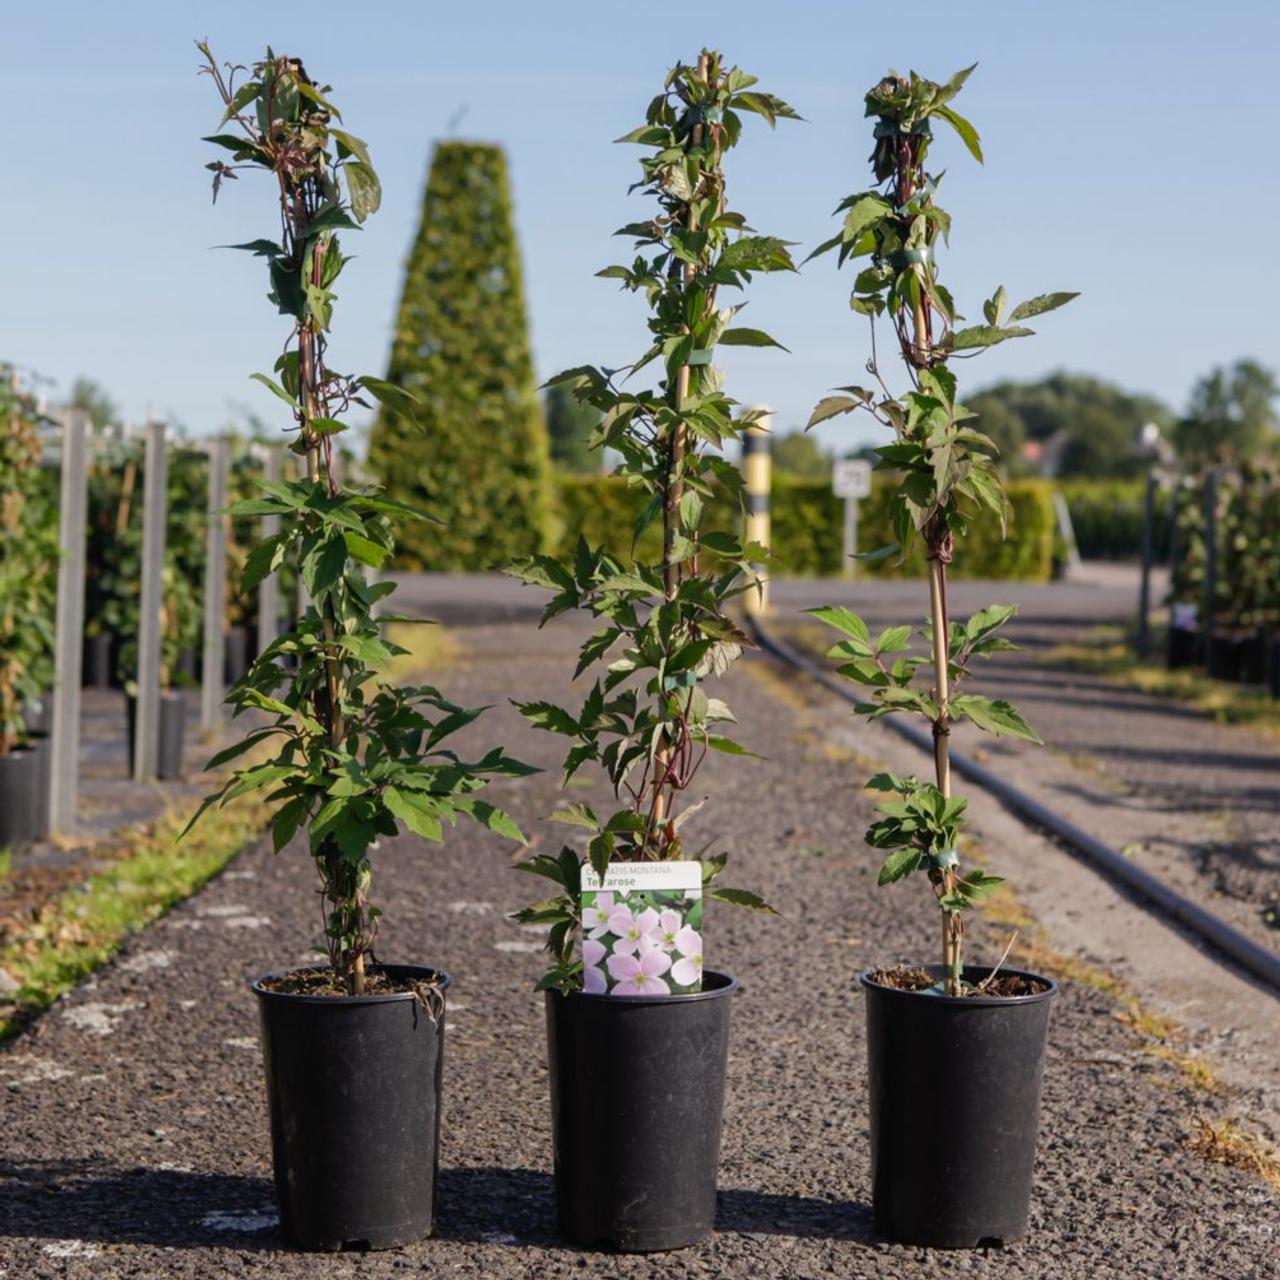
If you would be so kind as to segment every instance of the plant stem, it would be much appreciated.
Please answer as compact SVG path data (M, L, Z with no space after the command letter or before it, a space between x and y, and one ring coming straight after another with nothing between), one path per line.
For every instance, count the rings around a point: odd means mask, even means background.
M365 959L361 941L364 935L364 916L356 869L350 866L332 840L326 840L318 856L322 862L322 879L328 899L342 920L340 937L354 936L358 942L352 949L334 949L335 963L352 996L366 993ZM307 475L314 485L324 482L331 496L338 492L330 453L324 452L322 469L321 439L310 431L310 421L322 415L323 380L318 336L312 322L300 328L298 342L299 391L303 412L302 432L307 444ZM326 597L319 606L324 648L325 688L316 698L317 717L325 726L331 747L338 749L343 735L341 704L341 673L336 651L336 628L332 598ZM313 278L318 285L323 259L318 245L312 249Z
M935 693L939 711L932 724L936 787L945 798L951 797L949 746L949 617L946 566L950 558L951 535L944 525L928 529L930 588L930 607ZM931 325L924 286L929 266L920 262L913 268L920 282L920 296L913 304L911 318L912 331L909 350L903 352L916 369L927 369L932 357ZM945 990L948 995L961 995L963 916L944 907L942 911L942 944ZM917 174L918 148L910 139L904 139L899 149L897 195L899 206L905 206L913 197L923 174ZM953 863L941 869L941 889L944 897L954 892L958 875Z
M938 717L932 722L936 786L943 797L950 798L951 792L949 749L949 617L945 561L936 549L929 561L931 618L935 680L935 695L938 706ZM944 908L942 915L943 958L947 995L960 995L962 914ZM944 895L954 892L957 876L955 866L947 866L941 872L941 886Z
M671 436L663 509L663 567L664 597L669 603L676 598L681 580L680 562L675 559L675 540L679 531L679 506L684 492L683 469L687 448L687 428L681 420L676 425ZM654 776L655 795L652 810L652 822L656 828L666 820L669 812L666 790L670 769L672 744L665 740L655 755ZM685 362L677 372L672 404L677 414L681 413L688 396L690 377L690 366ZM708 77L710 62L708 53L700 54L697 70L697 79L705 84ZM703 124L697 123L691 131L691 147L699 147L703 138ZM686 220L689 231L697 230L696 210L691 202ZM691 262L683 265L683 278L686 286L694 279L695 269Z

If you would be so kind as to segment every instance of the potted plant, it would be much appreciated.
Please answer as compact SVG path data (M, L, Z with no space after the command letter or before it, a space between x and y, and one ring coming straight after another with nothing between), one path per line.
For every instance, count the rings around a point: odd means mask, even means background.
M193 626L199 627L201 608L196 585L188 574L182 572L172 549L167 547L161 578L160 651L160 693L158 715L156 777L162 780L177 779L183 774L187 701L177 686L182 677L181 662ZM126 693L126 718L130 772L134 762L138 687L137 673L139 645L137 629L139 621L140 563L136 558L132 564L138 575L134 582L135 592L127 607L132 616L132 629L118 647L120 678Z
M0 847L41 837L47 832L50 758L28 723L29 710L48 690L53 621L48 590L51 560L37 502L42 448L38 429L42 420L34 396L24 388L16 368L0 365L0 537L5 551L0 560Z
M621 455L619 470L641 505L630 558L615 557L581 539L572 557L536 556L511 566L513 575L554 592L542 621L573 608L587 613L598 628L582 648L576 674L601 667L578 710L532 700L519 708L534 726L569 738L565 781L590 763L601 769L622 806L607 816L573 803L551 817L585 831L586 848L529 858L520 869L554 881L558 895L518 913L522 922L548 924L552 966L538 985L545 992L558 1218L563 1237L578 1245L636 1251L670 1249L696 1243L713 1229L733 977L702 967L702 897L769 911L757 894L717 887L726 854L705 859L685 846L684 824L698 806L681 804L708 750L745 754L722 730L733 715L706 687L739 656L748 640L725 606L758 585L751 567L764 550L700 528L704 511L719 489L741 496L740 472L718 452L761 416L728 398L712 361L717 345L777 346L766 333L734 324L739 305L723 303L721 293L742 288L756 272L794 270L785 242L748 232L744 217L725 206L723 155L739 141L744 115L795 118L787 104L755 88L755 79L706 50L693 64L673 67L639 128L621 140L646 147L639 186L656 208L618 233L635 241L634 259L599 272L649 302L649 349L628 369L575 368L551 380L602 415L590 443ZM658 562L637 561L634 546L653 522L662 522L662 551ZM659 387L627 391L643 368L657 362Z
M1076 294L1045 294L1009 309L1003 286L983 306L983 323L965 326L938 274L936 256L951 219L935 200L940 176L925 170L935 121L949 125L977 160L982 158L978 134L952 104L973 67L942 83L890 73L867 94L866 114L874 119L873 186L842 201L843 227L814 254L838 248L839 262L866 258L853 287L852 310L871 318L871 388L848 386L818 404L809 425L855 409L868 412L893 433L891 442L877 448L881 466L898 474L892 506L894 544L875 555L901 554L921 542L929 574L929 614L922 633L929 657L910 653L911 627L894 625L874 637L861 617L841 607L811 611L843 635L830 653L841 660L840 673L868 691L858 710L874 719L898 712L921 715L931 726L934 746L933 780L878 774L866 785L887 796L866 836L871 847L888 852L878 880L884 886L919 872L927 879L940 909L942 962L871 969L861 977L867 1009L874 1214L878 1230L894 1239L923 1246L964 1247L1016 1238L1026 1229L1043 1056L1054 982L1040 975L965 963L962 951L965 913L1000 886L1000 877L960 866L959 845L967 801L952 792L949 747L952 725L967 720L983 732L1040 741L1011 704L967 691L977 662L1014 647L999 633L1016 608L993 604L961 622L950 618L947 573L972 518L1007 519L1008 507L996 469L996 448L958 400L950 361L1033 332L1021 322L1062 305ZM911 384L901 397L887 389L876 359L875 320L890 322Z
M400 826L433 842L462 814L510 839L523 839L511 818L476 794L492 776L533 772L495 747L474 763L463 760L445 743L480 713L454 705L433 687L397 687L382 675L399 647L384 640L373 609L395 586L367 583L364 570L382 565L395 549L391 518L420 514L371 490L340 487L333 472L334 437L344 429L344 413L370 395L398 413L413 414L413 398L377 379L340 374L327 364L334 283L345 264L337 233L355 229L379 207L380 187L365 143L341 127L341 114L297 59L268 52L250 70L217 64L206 43L198 45L223 107L222 131L209 140L230 155L210 163L215 187L247 168L267 172L278 199L278 237L240 246L267 260L272 299L285 319L289 335L272 376L253 374L290 408L298 432L291 449L306 460L306 479L261 483L263 497L233 504L232 516L278 515L282 527L250 549L241 584L246 593L290 559L309 593L311 605L289 630L268 644L227 698L236 712L262 712L267 721L209 762L215 768L256 747L267 757L241 764L199 810L263 788L274 807L270 833L277 852L301 835L319 878L329 964L265 976L251 984L260 1005L279 1210L284 1233L302 1248L389 1247L423 1237L432 1229L438 1140L446 972L437 966L380 963L373 954L381 911L370 902L373 849Z

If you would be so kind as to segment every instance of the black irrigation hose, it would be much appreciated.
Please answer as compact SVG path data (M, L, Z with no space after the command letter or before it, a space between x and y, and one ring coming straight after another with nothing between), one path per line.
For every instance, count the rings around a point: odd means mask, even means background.
M1215 915L1203 909L1096 838L953 748L949 757L956 770L988 791L1013 813L1050 832L1083 855L1098 870L1119 881L1152 906L1216 948L1270 988L1270 993L1280 999L1280 956L1264 948ZM762 648L786 664L809 675L838 696L852 704L860 699L824 665L773 636L758 618L751 617L748 623ZM932 736L895 716L885 717L886 725L931 755L933 749Z

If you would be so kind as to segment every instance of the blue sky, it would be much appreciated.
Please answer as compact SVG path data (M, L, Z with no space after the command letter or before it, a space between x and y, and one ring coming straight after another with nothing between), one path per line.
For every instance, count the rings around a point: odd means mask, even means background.
M464 106L460 134L500 141L510 154L538 373L589 361L618 366L645 348L644 305L592 274L627 251L611 230L644 213L640 197L626 197L639 151L609 142L639 122L668 65L711 42L807 117L770 133L762 122L730 157L730 200L759 230L801 242L803 253L831 233L834 204L868 179L862 93L890 65L940 78L975 60L981 62L958 104L981 130L988 163L981 169L948 137L933 149L955 228L943 275L968 315L1002 281L1014 299L1050 289L1080 289L1083 298L1040 324L1041 333L964 366L968 386L1062 368L1095 373L1181 405L1197 375L1245 353L1280 365L1274 307L1280 284L1273 230L1280 194L1274 69L1280 10L1273 0L1082 0L1052 5L1023 0L922 0L909 8L851 0L652 6L567 0L347 4L93 2L8 5L0 54L0 108L10 124L0 230L3 259L0 353L66 384L80 372L102 381L135 420L151 402L198 433L220 429L241 402L270 417L277 406L247 375L270 366L285 337L257 261L210 247L270 233L276 223L266 182L248 174L211 207L201 135L214 131L219 114L209 81L196 77L193 37L208 36L221 58L249 62L267 44L302 55L312 73L332 84L350 129L369 140L385 189L383 209L347 247L360 255L342 278L331 356L346 371L381 373L432 142ZM777 428L798 425L829 386L857 380L867 353L866 326L846 306L851 277L821 259L796 276L756 283L748 323L771 330L793 353L726 352L732 393L774 406ZM859 428L845 420L823 430L829 444L852 444Z

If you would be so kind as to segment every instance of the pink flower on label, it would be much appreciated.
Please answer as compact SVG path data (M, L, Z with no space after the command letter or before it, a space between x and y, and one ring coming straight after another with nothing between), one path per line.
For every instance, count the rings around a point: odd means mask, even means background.
M626 955L649 949L657 944L656 934L659 924L659 914L652 908L646 908L634 916L626 906L617 906L611 914L608 923L609 931L617 935L618 940L614 945L614 955Z
M671 970L672 979L680 986L694 986L700 983L703 965L703 943L699 933L691 927L686 925L679 930L674 942L675 949L681 958L676 961Z
M602 891L597 893L594 905L584 907L582 925L584 932L592 938L599 938L609 932L609 916L615 909L613 891Z
M588 994L604 994L607 990L607 981L604 971L600 966L606 954L606 947L598 941L588 938L583 940L583 959L584 963L583 982L583 991Z
M671 966L670 957L658 947L650 946L636 954L615 954L610 956L607 963L609 974L616 984L611 993L618 996L637 995L670 995L670 989L661 977Z
M683 918L680 912L670 909L666 909L660 915L658 928L656 932L656 944L668 952L674 947L677 934L683 926Z

